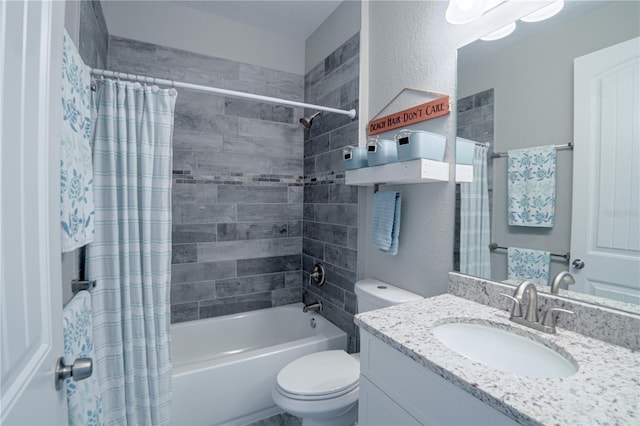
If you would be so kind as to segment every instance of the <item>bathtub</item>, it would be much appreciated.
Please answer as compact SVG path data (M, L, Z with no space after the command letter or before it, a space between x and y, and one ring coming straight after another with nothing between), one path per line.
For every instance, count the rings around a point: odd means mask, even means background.
M277 373L288 363L304 355L319 351L347 348L347 334L316 313L302 313L303 304L293 304L250 312L176 324L172 324L173 399L171 421L172 425L214 425L225 424L242 425L280 413L280 409L273 403L271 395Z

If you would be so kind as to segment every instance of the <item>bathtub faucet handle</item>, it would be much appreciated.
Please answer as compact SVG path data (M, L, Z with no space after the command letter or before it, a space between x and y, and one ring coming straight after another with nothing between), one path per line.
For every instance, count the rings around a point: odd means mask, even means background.
M310 286L313 280L318 286L322 286L324 284L326 276L326 271L324 265L321 263L316 263L313 268L312 272L309 275L309 284Z
M322 303L319 301L313 303L307 304L303 307L303 312L306 313L310 311L322 311Z

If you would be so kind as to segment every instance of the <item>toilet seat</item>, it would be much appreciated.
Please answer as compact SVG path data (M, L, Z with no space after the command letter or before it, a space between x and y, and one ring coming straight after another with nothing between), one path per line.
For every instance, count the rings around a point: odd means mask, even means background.
M341 349L314 353L300 358L290 363L279 372L276 379L276 388L284 397L300 400L322 400L340 397L358 388L360 370L358 361Z

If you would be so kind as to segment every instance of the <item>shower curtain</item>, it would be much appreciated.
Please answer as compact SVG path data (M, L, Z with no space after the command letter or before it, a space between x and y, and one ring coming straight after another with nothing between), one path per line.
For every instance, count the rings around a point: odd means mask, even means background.
M95 103L96 113L93 147L95 202L95 241L87 247L87 272L89 279L97 280L97 287L92 289L95 355L95 369L101 389L105 425L163 425L169 422L171 395L170 316L171 205L172 148L171 144L176 93L174 89L163 90L134 83L104 80L99 85Z
M490 278L491 274L489 245L490 241L490 223L487 174L487 147L476 144L474 151L473 166L473 183L461 183L461 200L460 249L460 272L483 278Z

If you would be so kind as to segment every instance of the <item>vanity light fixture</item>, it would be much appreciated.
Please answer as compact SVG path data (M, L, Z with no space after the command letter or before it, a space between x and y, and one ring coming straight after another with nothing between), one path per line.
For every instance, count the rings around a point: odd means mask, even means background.
M516 28L516 22L511 22L505 26L498 29L480 38L480 40L487 41L492 41L500 39L505 37L511 34Z
M446 11L446 19L449 23L458 25L469 23L479 18L485 11L487 0L450 0L449 5Z
M449 23L458 25L472 22L482 16L486 12L507 0L449 0L449 5L446 12L446 19Z
M520 19L529 23L542 21L551 17L555 15L563 9L564 5L564 0L558 0Z

